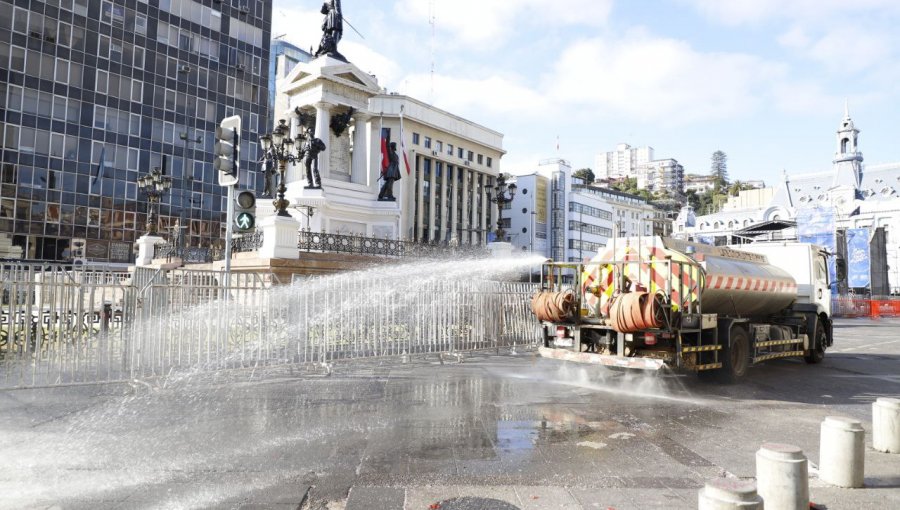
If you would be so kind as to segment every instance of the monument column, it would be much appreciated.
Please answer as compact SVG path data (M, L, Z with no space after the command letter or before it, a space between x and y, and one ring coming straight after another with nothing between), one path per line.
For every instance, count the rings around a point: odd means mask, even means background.
M435 234L438 227L436 205L436 167L434 159L423 158L424 163L428 165L430 169L429 190L429 210L427 227L428 229L428 233L427 240L430 242L435 240Z
M422 234L422 229L426 224L424 218L424 164L421 155L417 154L415 156L416 160L415 165L417 187L417 203L418 201L416 219L414 226L414 234L413 239L423 242L425 240Z
M354 120L353 151L351 165L351 182L359 184L366 184L368 175L367 168L367 157L368 153L366 136L367 132L367 122L369 115L361 112L357 112L352 115Z
M451 239L455 239L459 242L459 235L457 230L457 226L459 222L458 213L459 187L459 179L458 177L459 167L454 167L448 164L446 167L446 171L451 174L451 167L452 169L452 174L450 178L450 181L452 185L452 191L450 191L450 225Z
M330 132L330 109L332 105L326 102L315 102L316 114L315 136L324 142L326 149L318 156L319 175L326 179L330 174L330 157L332 146Z

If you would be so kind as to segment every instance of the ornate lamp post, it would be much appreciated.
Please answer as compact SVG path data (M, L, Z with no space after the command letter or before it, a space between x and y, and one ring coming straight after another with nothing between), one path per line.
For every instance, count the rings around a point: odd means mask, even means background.
M152 171L138 179L138 186L140 190L146 193L149 201L148 212L148 217L146 225L148 235L157 235L158 209L161 196L170 190L172 185L172 181L171 177L163 175L157 166Z
M511 183L507 184L506 180L509 175L501 173L497 178L497 182L494 188L495 193L492 198L490 191L488 191L488 200L498 204L498 214L497 229L496 233L498 241L503 242L505 238L505 232L503 229L503 223L502 212L506 203L511 202L515 195L517 188L516 183Z
M286 187L285 180L286 166L288 162L297 164L301 159L300 155L302 138L299 133L295 141L290 138L290 130L285 120L281 119L274 131L259 138L261 148L263 152L262 159L271 163L277 163L279 172L279 184L277 190L277 199L273 202L278 216L291 217L287 210L289 203L285 198Z

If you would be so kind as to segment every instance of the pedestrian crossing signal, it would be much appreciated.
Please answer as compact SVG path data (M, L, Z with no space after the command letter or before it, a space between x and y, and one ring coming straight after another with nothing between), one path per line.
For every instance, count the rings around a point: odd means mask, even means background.
M241 191L236 196L235 201L239 211L235 216L234 224L237 229L244 231L253 230L255 227L255 207L256 199L254 193L250 191Z

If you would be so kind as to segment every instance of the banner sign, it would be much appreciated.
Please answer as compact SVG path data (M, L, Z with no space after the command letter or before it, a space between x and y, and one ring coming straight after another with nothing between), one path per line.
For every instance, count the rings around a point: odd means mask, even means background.
M870 270L871 268L871 262L869 246L869 228L855 228L847 230L847 253L848 279L849 287L854 288L865 288L870 286L871 280Z
M798 210L796 216L798 240L802 242L815 244L824 248L830 253L836 253L835 220L834 208L815 208L802 208ZM829 281L836 281L835 257L828 257Z

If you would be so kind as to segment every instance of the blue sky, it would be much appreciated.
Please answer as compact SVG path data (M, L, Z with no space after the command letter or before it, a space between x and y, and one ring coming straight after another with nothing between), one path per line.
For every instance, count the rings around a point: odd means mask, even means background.
M503 133L506 155L501 162L503 172L529 168L543 158L560 157L570 160L575 168L594 167L594 155L623 143L654 146L657 156L678 158L688 172L707 174L711 153L719 148L728 154L731 179L778 179L783 168L790 173L828 170L835 150L835 134L847 98L867 165L900 161L898 90L900 86L900 31L892 30L900 21L900 0L540 0L402 0L386 1L342 0L345 18L363 34L364 39L346 26L340 49L359 68L374 73L386 89L407 94ZM312 0L274 0L273 34L305 48L319 44L322 2Z

